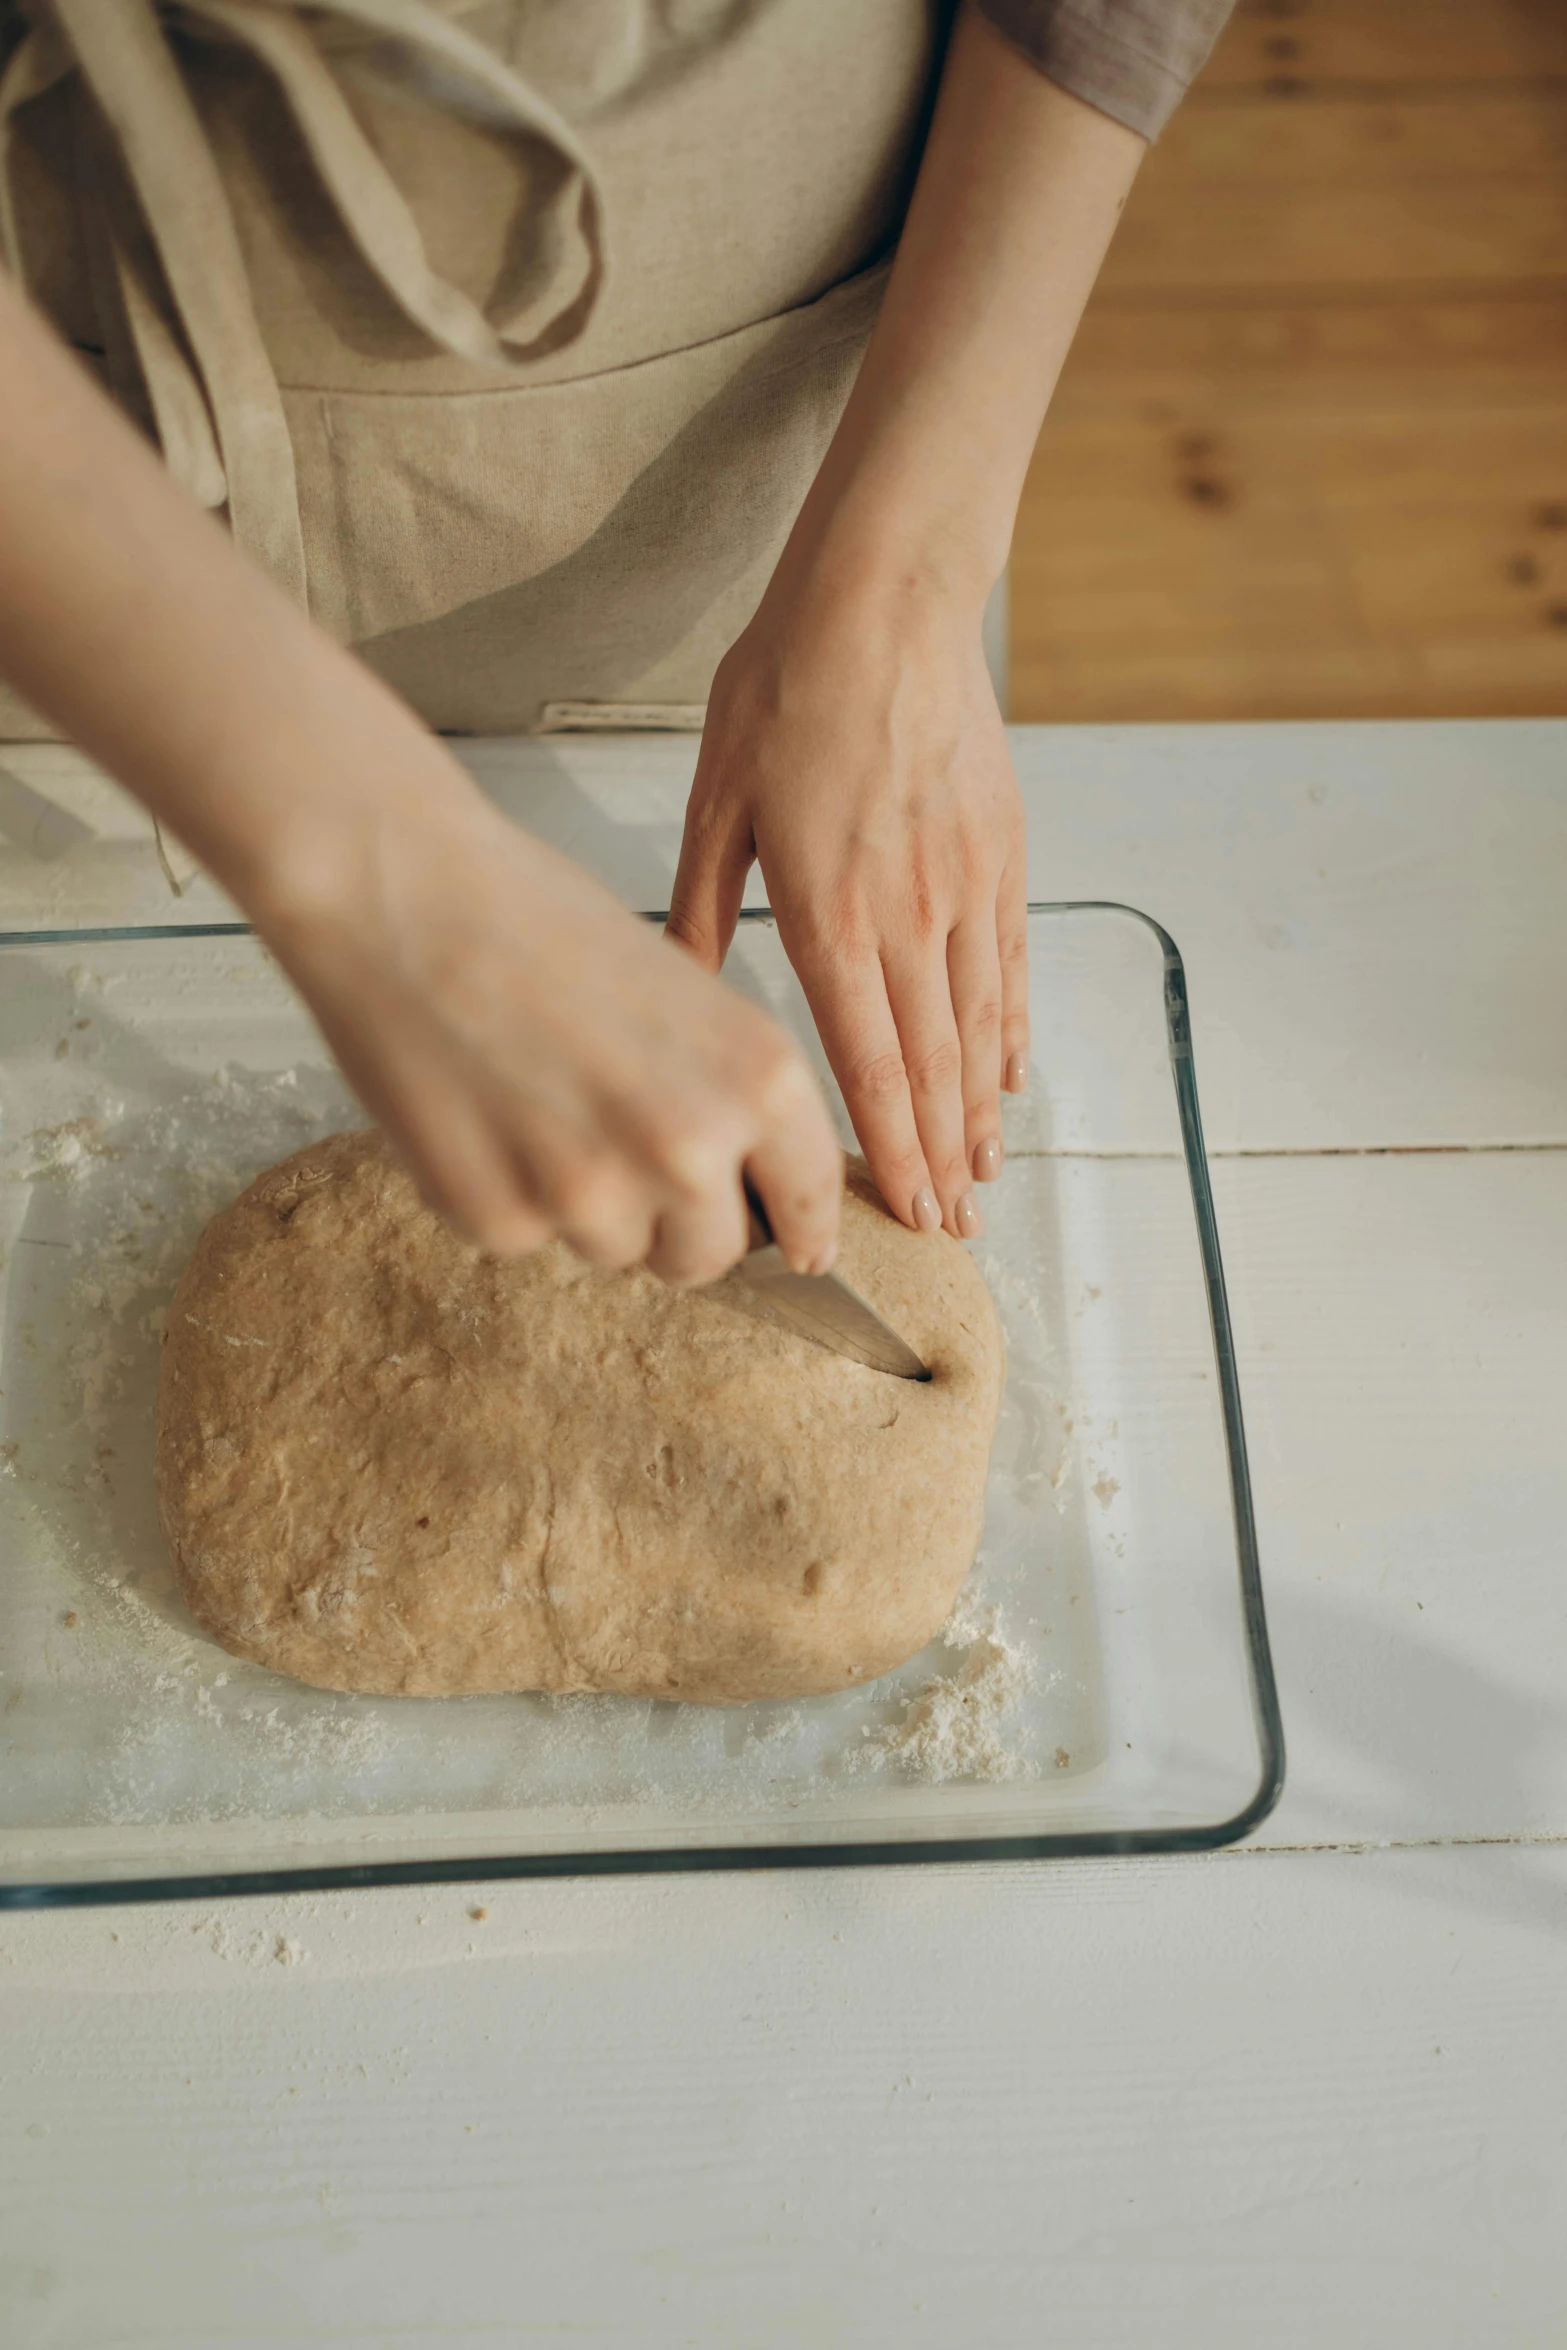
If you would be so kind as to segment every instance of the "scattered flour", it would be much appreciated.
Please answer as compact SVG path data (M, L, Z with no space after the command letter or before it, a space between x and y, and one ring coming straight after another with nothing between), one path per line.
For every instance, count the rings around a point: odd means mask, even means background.
M195 1918L188 1929L191 1934L202 1939L216 1958L255 1966L271 1965L294 1966L307 1960L310 1954L296 1939L265 1928L246 1933L237 1931L232 1917L220 1912Z
M1029 1655L1005 1634L998 1608L979 1609L965 1593L943 1633L944 1644L965 1656L956 1674L935 1677L916 1692L899 1722L866 1734L857 1760L892 1761L909 1777L931 1785L966 1779L994 1782L1035 1778L1039 1768L1021 1748L1015 1719L1023 1699L1036 1687L1036 1675Z
M42 1126L32 1130L25 1139L26 1156L18 1167L8 1171L15 1179L28 1181L51 1175L67 1175L81 1169L91 1159L108 1155L111 1147L104 1139L105 1126L111 1121L118 1105L106 1105L105 1115L84 1115L53 1126Z

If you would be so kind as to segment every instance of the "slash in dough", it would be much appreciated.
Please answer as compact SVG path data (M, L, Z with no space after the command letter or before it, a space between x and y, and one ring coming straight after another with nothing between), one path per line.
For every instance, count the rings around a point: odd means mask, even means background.
M704 1292L675 1292L647 1273L594 1271L557 1242L522 1260L498 1261L460 1240L428 1210L380 1134L361 1130L307 1148L259 1178L203 1232L166 1316L155 1463L162 1524L191 1613L224 1647L305 1682L339 1690L417 1694L595 1690L720 1704L827 1692L871 1681L917 1652L945 1621L975 1553L1003 1369L1001 1331L984 1281L960 1243L900 1226L857 1168L849 1171L839 1268L932 1366L930 1383L909 1383L835 1355L767 1319L734 1276Z

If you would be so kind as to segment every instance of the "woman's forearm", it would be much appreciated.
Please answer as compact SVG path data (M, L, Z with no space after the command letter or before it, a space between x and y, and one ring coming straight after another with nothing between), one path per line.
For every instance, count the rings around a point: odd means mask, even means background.
M747 1247L741 1168L761 1194L775 1234L798 1270L829 1262L840 1208L841 1160L825 1105L800 1051L775 1023L667 948L595 881L492 810L440 742L363 667L310 623L166 477L156 459L0 277L0 670L188 843L249 913L303 993L364 1106L397 1140L431 1200L476 1240L505 1253L560 1233L595 1263L646 1263L673 1281L716 1279Z
M886 298L853 395L801 516L781 577L798 561L816 565L827 546L838 565L920 577L931 570L980 601L1003 569L1024 475L1059 372L1146 147L1141 137L1046 80L974 11L965 8L954 31L935 116Z
M369 674L308 621L168 478L162 465L0 274L0 672L176 832L247 907L330 875L337 839L351 857L350 835L400 791L462 792L469 787L440 744Z
M747 872L755 858L877 1183L904 1222L973 1238L984 1226L973 1186L995 1179L1004 1157L999 1093L1025 1085L1028 1065L1027 870L1022 803L981 645L979 616L1006 559L1021 484L1054 384L1145 146L1140 137L1054 86L971 11L958 21L921 170L881 314L840 425L757 612L716 676L673 896L670 929L715 970L733 937Z

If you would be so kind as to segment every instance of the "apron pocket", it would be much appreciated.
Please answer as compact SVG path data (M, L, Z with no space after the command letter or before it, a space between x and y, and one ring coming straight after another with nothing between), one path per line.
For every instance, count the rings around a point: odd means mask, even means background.
M713 665L754 608L847 400L889 271L885 261L803 307L636 365L549 385L424 396L285 393L298 468L312 612L358 649L437 726L476 729L533 727L546 700L704 700Z

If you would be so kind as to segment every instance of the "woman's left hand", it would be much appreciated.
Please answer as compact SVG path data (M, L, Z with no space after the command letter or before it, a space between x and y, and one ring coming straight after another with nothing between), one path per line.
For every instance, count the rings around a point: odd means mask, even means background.
M749 865L759 862L785 948L800 978L874 1178L892 1210L909 1225L972 1238L984 1228L972 1188L1001 1170L999 1092L1023 1089L1028 1055L1024 817L1013 764L982 652L978 603L922 580L785 594L780 579L717 671L688 812L668 931L714 972L733 937Z

